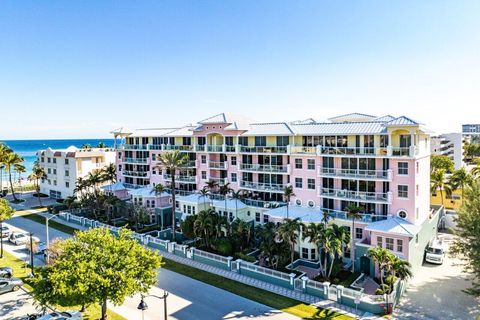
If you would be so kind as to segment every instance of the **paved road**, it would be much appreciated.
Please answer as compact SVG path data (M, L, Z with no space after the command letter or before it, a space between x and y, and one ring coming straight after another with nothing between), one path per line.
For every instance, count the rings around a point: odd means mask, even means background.
M461 261L455 258L451 258L447 255L442 265L425 264L415 273L415 277L411 280L406 294L402 299L400 305L396 310L395 314L398 319L402 319L441 320L445 319L454 320L474 320L480 313L480 300L467 295L461 291L469 286L468 275L462 271ZM439 236L443 238L447 249L453 239L452 235L443 234Z
M13 320L22 319L25 315L30 314L40 313L40 310L36 310L33 304L33 298L23 290L19 290L17 291L0 295L0 320Z
M222 319L244 319L248 318L263 319L283 319L287 320L300 319L291 315L277 311L269 307L195 280L165 269L160 269L158 277L159 285L152 289L151 294L162 295L164 289L171 293L168 298L168 315L173 319L203 319L207 320ZM44 225L19 217L15 217L7 221L8 225L32 232L42 241L46 240ZM111 306L115 311L129 319L141 319L141 314L137 308L140 299L139 295L128 299L122 306L116 307ZM163 303L153 298L148 298L149 309L144 314L146 320L151 319L159 319L159 315L163 313ZM23 247L6 244L6 250L15 253L17 257L28 258ZM50 240L58 237L66 239L69 235L50 228Z

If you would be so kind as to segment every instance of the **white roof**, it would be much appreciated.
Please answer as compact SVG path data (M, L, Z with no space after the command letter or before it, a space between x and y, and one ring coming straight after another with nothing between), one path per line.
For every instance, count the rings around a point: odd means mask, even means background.
M327 120L334 122L361 122L374 120L376 117L371 115L360 113L349 113L351 114L346 114L330 118Z
M221 113L202 120L197 123L201 125L209 124L226 123L230 124L224 130L248 130L249 124L253 122L253 120L244 116L235 114L225 113Z
M289 206L289 212L288 217L291 219L300 218L301 221L305 223L312 223L310 222L318 223L322 222L323 217L323 213L317 208L313 208L302 206ZM287 218L287 210L286 206L268 210L265 214L267 214L272 218L278 220L282 220Z
M403 116L402 116L390 121L385 124L387 126L400 126L398 125L405 126L416 126L421 124L407 117Z
M292 135L294 131L292 131L287 123L282 122L280 123L255 123L250 125L250 129L242 135L245 136L260 136L264 135L275 136L279 136Z
M243 209L247 207L244 203L239 200L235 201L234 199L227 199L226 204L227 202L227 210L234 210L237 208L239 210ZM225 201L223 200L217 200L213 201L213 206L218 208L221 209L225 209Z
M164 136L169 133L176 130L179 130L179 128L150 128L148 129L138 129L133 132L130 136L131 137L160 137Z
M116 182L116 183L108 185L102 186L101 189L104 190L110 191L112 192L125 190L127 189L122 182Z
M373 222L367 225L366 230L371 231L383 232L387 233L391 233L399 235L412 237L416 235L420 230L420 226L415 225L401 218L397 217L392 217L385 220Z
M196 204L203 203L204 203L204 197L200 194L189 194L191 195L186 195L176 196L176 201L187 202ZM209 202L211 200L207 197L205 200L207 202Z
M370 122L352 122L330 123L301 124L291 124L292 130L298 135L342 135L365 134L377 134L388 133L382 122L368 121Z
M195 126L184 126L184 127L173 130L165 134L165 136L172 137L176 137L193 136L193 131L195 128Z
M387 122L395 119L396 118L390 115L384 115L386 116L379 117L375 119L374 120L374 121L378 121Z

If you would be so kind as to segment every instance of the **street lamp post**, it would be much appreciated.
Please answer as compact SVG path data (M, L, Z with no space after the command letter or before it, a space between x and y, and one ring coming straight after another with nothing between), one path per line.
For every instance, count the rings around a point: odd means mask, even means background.
M142 295L141 298L141 300L137 308L137 309L142 311L142 315L143 317L143 312L148 309L148 306L144 300L147 297L154 297L156 298L164 301L164 320L166 320L168 319L167 312L167 302L168 292L164 291L163 296L150 295L146 296Z
M30 232L29 234L30 238L30 260L31 270L31 274L34 275L34 264L33 247L33 233Z

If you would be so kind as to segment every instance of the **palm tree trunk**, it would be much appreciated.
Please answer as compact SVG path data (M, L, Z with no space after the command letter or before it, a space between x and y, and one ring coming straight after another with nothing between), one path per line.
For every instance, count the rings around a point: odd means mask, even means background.
M328 267L328 256L325 252L324 255L325 253L324 260L324 268L322 273L325 278L327 277L327 275L326 271Z
M40 190L39 181L37 178L36 183L37 196L39 201L39 206L42 207L42 203L40 195Z
M13 198L15 202L19 200L16 197L13 185L12 179L11 170L9 170L9 180L12 193Z
M331 262L328 274L328 276L326 277L330 278L333 267L335 261L335 257L334 256Z
M351 251L352 269L352 273L354 272L355 266L355 233L356 235L355 226L355 217L353 214L352 221L352 233L351 238L352 244Z
M175 213L176 207L175 188L175 170L173 170L172 175L172 183L171 187L172 193L172 242L175 242L176 240L175 228L176 222L175 223L176 217Z
M286 206L287 212L287 220L289 217L289 208L288 199L287 202Z
M444 203L443 190L444 189L440 188L441 200L442 206L444 206Z
M294 254L294 247L295 243L293 242L292 241L291 248L291 264L293 264Z

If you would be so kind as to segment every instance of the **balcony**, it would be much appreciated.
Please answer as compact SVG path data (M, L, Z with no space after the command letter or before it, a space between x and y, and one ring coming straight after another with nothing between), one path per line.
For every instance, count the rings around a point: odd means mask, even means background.
M186 168L194 168L198 165L197 164L196 160L189 160L191 161L187 161L185 165Z
M226 161L223 162L219 161L209 161L208 164L208 168L210 169L223 170L227 170L228 168L228 162Z
M182 183L195 184L196 182L196 176L177 175L175 175L175 182ZM165 174L164 176L164 180L166 181L170 181L172 180L172 176L169 174Z
M348 217L348 212L344 211L324 208L319 209L325 214L327 214L334 219L350 220L352 219ZM386 215L377 215L373 213L358 213L361 215L361 219L357 219L356 221L360 221L368 223L378 221L385 220L389 217Z
M288 146L240 146L240 152L245 153L264 153L273 154L271 153L278 154L287 154L288 150Z
M191 145L164 145L164 148L161 150L174 151L193 151L193 146Z
M125 163L136 164L147 164L148 160L148 158L124 158L123 162Z
M355 156L359 155L364 156L387 156L387 148L367 147L360 148L352 147L328 147L320 146L319 150L321 155L344 156Z
M228 179L226 178L210 177L209 177L208 181L213 181L218 182L216 183L220 186L225 185L228 183Z
M373 181L392 181L392 177L393 173L392 170L370 170L350 169L330 168L318 167L317 176L320 177L348 178L355 179Z
M389 146L388 149L388 154L392 156L401 157L413 157L417 155L418 155L418 148L414 146L408 147L395 147Z
M276 208L285 206L286 204L285 202L269 201L260 200L248 199L242 199L241 202L248 206L262 208Z
M133 189L137 189L141 188L148 187L148 185L141 185L128 183L124 183L122 184L126 187L124 188Z
M240 188L255 191L267 192L282 193L286 185L282 184L265 183L257 182L244 181L240 181Z
M240 166L240 171L256 172L275 173L289 173L289 166L287 165L269 165L251 164L247 164L241 163Z
M134 171L124 170L123 172L123 176L127 177L144 178L148 178L150 173L151 172L145 171Z
M145 144L146 145L134 144L124 144L123 147L124 150L148 150L148 148L149 146Z
M291 153L294 154L304 154L315 155L317 152L317 147L312 147L296 146L292 146L291 149Z
M329 198L348 201L353 201L373 203L386 204L391 204L392 200L392 196L390 192L388 193L367 192L359 191L354 191L337 189L321 188L319 191L319 196L325 198Z

